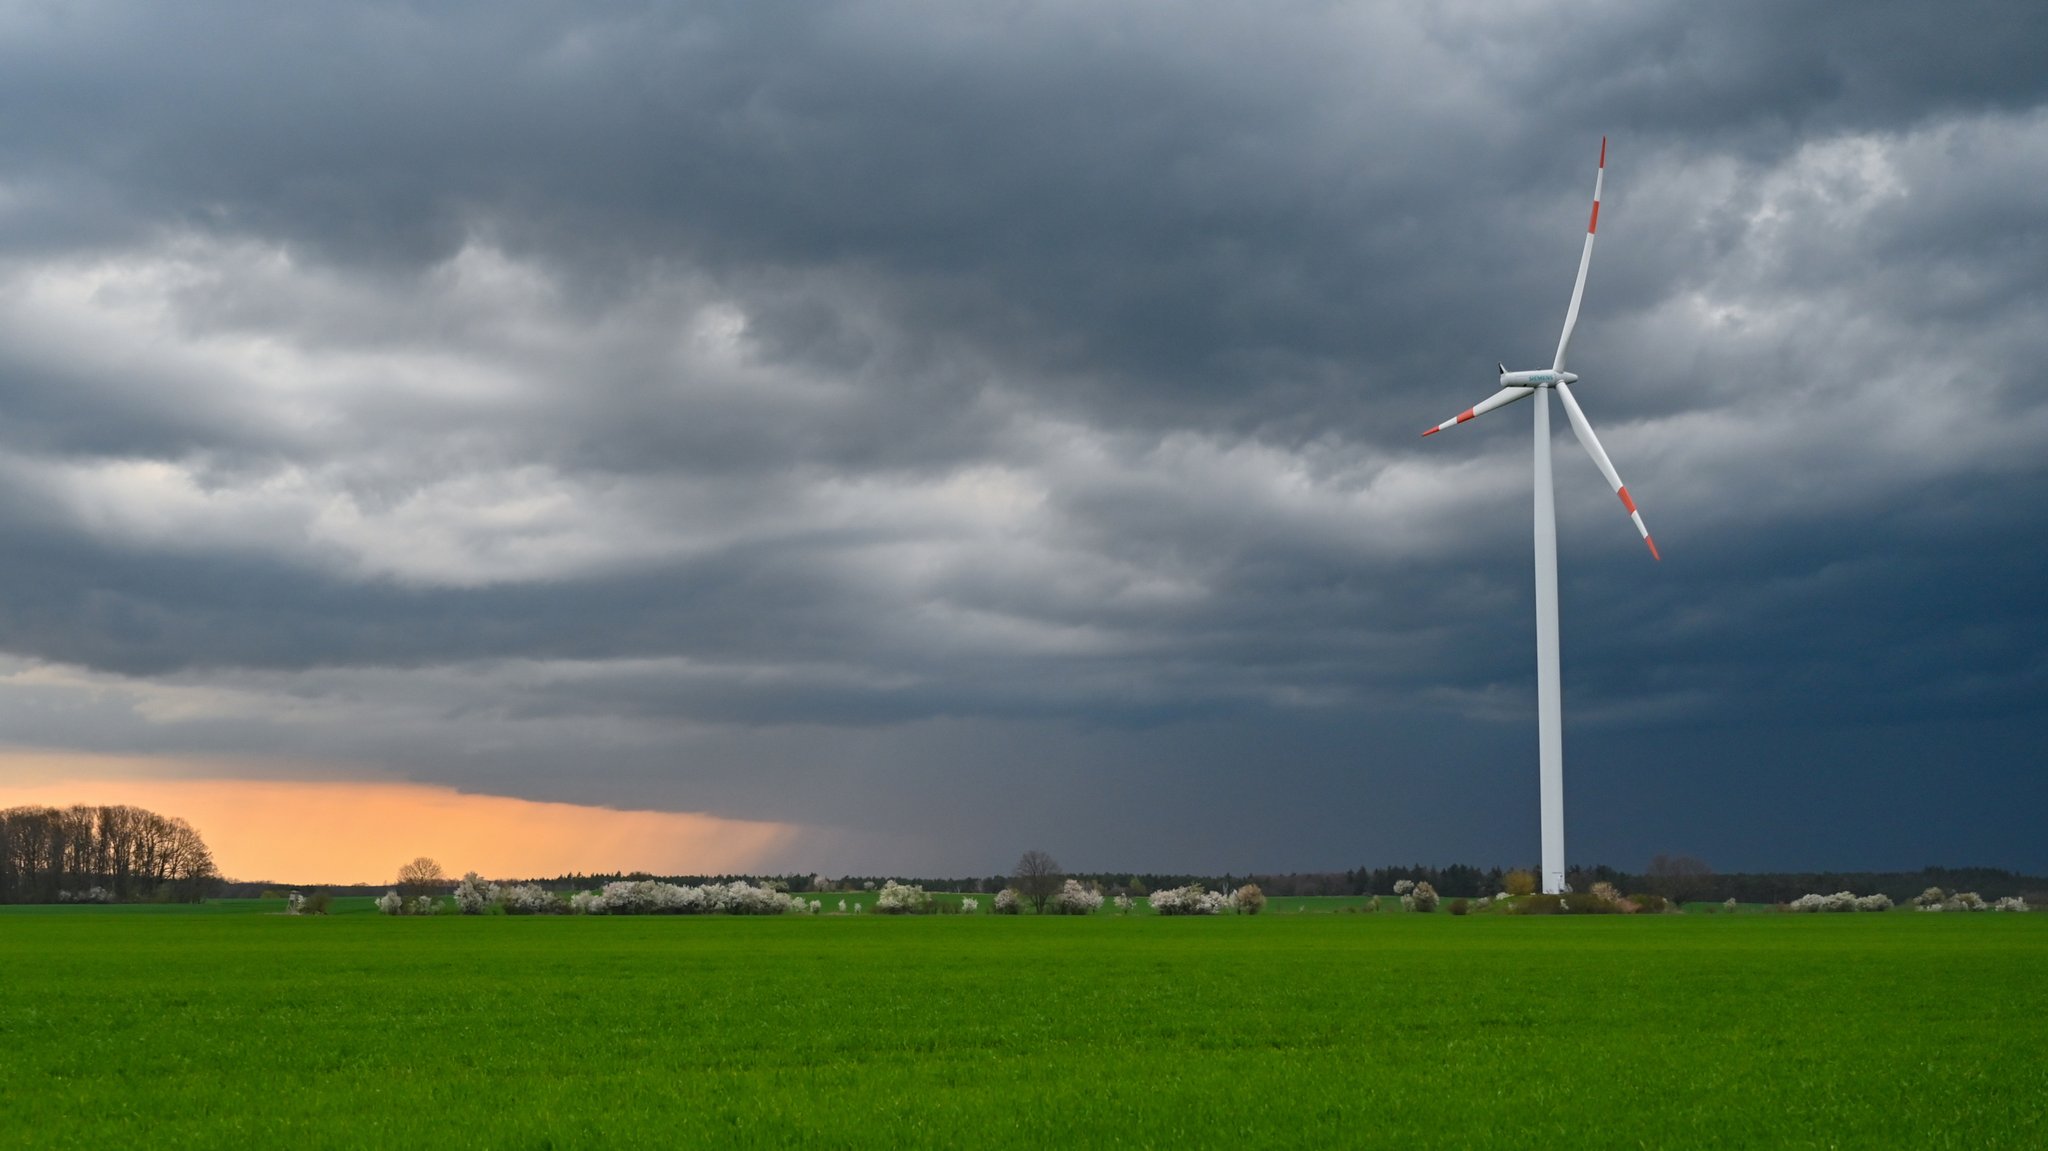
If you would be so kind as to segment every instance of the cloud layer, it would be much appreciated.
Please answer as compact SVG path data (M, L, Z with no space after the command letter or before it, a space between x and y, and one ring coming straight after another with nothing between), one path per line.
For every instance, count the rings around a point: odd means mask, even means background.
M1580 395L1667 554L1656 566L1568 439L1559 458L1573 859L1635 865L1656 850L1690 850L1726 867L2048 861L2007 812L2039 800L2048 642L2042 608L2047 270L2037 193L2048 173L2047 19L2017 4L1959 23L1918 7L1440 6L1426 11L1043 4L999 11L885 2L812 8L541 6L23 10L1 27L0 368L0 649L10 654L0 707L14 744L92 752L289 759L314 776L373 771L502 795L627 805L837 828L816 869L996 871L1030 845L1102 868L1332 867L1405 858L1527 861L1535 850L1526 405L1422 442L1415 433L1487 394L1494 362L1542 363L1563 313L1599 138L1612 138L1602 236L1574 354ZM1953 803L1971 813L1921 826L1897 815Z

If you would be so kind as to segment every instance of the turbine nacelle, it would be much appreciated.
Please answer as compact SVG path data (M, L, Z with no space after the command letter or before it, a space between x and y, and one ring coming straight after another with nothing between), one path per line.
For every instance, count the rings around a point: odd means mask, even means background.
M1552 387L1559 383L1568 384L1579 380L1575 373L1546 369L1509 372L1500 364L1499 387Z

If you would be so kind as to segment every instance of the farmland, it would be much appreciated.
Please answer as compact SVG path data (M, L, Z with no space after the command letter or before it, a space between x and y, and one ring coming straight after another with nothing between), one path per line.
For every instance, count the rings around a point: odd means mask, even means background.
M332 916L287 918L260 902L187 908L0 909L0 1144L34 1146L1111 1146L2038 1146L2048 1141L2048 915L1715 915L1555 918L1291 913L1209 919L1127 917L381 917L349 899Z

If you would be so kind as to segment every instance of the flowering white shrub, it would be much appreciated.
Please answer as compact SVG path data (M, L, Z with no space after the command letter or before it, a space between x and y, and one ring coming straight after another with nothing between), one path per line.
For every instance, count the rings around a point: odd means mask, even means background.
M1509 892L1504 890L1499 892L1491 898L1497 901L1504 901L1512 898Z
M979 899L973 896L964 896L960 902L960 911L964 914L976 914L979 910Z
M1402 896L1402 904L1405 910L1420 912L1433 912L1438 905L1439 897L1433 886L1426 882L1419 882L1412 885L1410 890Z
M934 905L933 899L921 886L900 884L893 880L887 880L874 901L875 912L887 914L920 914L932 912Z
M454 891L454 900L459 913L467 915L482 914L493 900L495 885L489 884L480 878L476 872L471 871L464 874Z
M1893 905L1889 897L1881 893L1869 896L1857 896L1846 890L1829 895L1811 894L1804 895L1785 905L1789 911L1808 913L1839 913L1863 911L1888 911Z
M1153 892L1147 898L1154 911L1161 915L1217 915L1230 906L1230 897L1220 892L1209 892L1198 884L1191 884L1184 887Z
M1405 896L1410 893L1416 885L1414 881L1403 879L1395 883L1393 889L1393 894Z
M837 907L838 912L842 914L846 913L848 909L847 899L842 898L838 900Z
M81 903L106 904L114 902L114 895L103 887L95 885L83 891L75 892L64 890L58 891L58 903Z
M2000 912L2026 912L2031 909L2022 896L2010 896L1998 900L1993 906L1993 910Z
M1622 893L1610 882L1602 881L1594 883L1589 890L1591 895L1603 902L1618 905L1623 901Z
M1128 894L1118 894L1114 899L1115 908L1119 914L1129 914L1133 907L1133 898Z
M1947 898L1943 890L1937 886L1926 888L1923 893L1910 900L1913 906L1923 909L1937 909Z
M1260 888L1254 884L1246 884L1233 893L1231 899L1234 906L1241 914L1257 915L1266 907L1266 898Z
M1049 905L1051 910L1058 914L1081 915L1092 914L1100 908L1105 899L1101 894L1083 886L1077 879L1067 878L1064 883L1062 889L1053 896Z
M569 910L554 893L537 884L524 884L511 886L490 885L487 895L509 914L553 914ZM460 900L460 893L458 889L458 904Z
M800 897L787 895L772 888L737 881L696 886L671 884L653 880L622 880L607 884L599 894L581 893L571 898L570 911L593 914L780 914L809 908Z
M388 891L385 895L378 898L375 904L379 911L386 915L397 915L402 913L404 906L404 899L394 891Z
M1005 888L996 894L992 902L992 911L996 914L1015 915L1021 913L1021 901L1013 888Z
M1916 898L1914 902L1919 910L1927 912L1982 911L1992 910L1992 905L1985 902L1977 892L1958 892L1948 896L1938 902L1928 903L1921 902L1926 896L1939 890L1931 888L1928 893Z
M814 899L809 902L809 913L814 914L820 913L822 909L822 902Z
M1738 908L1738 902L1736 898L1731 896L1724 903L1725 910L1729 912L1735 912Z
M422 916L435 914L435 905L433 897L426 895L419 896L407 906L408 913Z
M287 894L285 914L297 916L303 913L306 902L305 896L301 892L294 891Z

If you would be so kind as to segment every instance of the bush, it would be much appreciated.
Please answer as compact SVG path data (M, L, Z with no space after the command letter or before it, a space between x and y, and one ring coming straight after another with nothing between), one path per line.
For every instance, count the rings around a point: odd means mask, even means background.
M622 880L607 884L599 893L580 892L570 898L569 911L586 914L780 914L809 909L801 898L743 881L682 886L651 880Z
M1786 911L1812 913L1816 912L1839 913L1863 911L1887 911L1894 905L1887 895L1880 894L1859 897L1849 891L1841 891L1831 895L1807 894L1783 906Z
M1993 910L2000 912L2026 912L2031 909L2022 896L2012 896L1999 899L1993 906Z
M1535 894L1537 890L1537 878L1533 872L1518 869L1507 873L1503 878L1504 894L1515 896L1524 896Z
M888 880L874 900L874 911L884 914L928 914L934 910L934 899L920 886L900 884L893 880Z
M488 884L473 870L464 874L454 891L454 900L459 913L467 915L481 915L492 902L494 885Z
M293 891L286 896L286 905L284 915L295 916L302 914L305 903L305 898L301 892Z
M1619 905L1623 900L1621 893L1611 882L1602 881L1594 883L1589 890L1589 894L1605 902Z
M1103 905L1104 897L1100 893L1084 886L1076 879L1067 877L1059 891L1049 897L1049 910L1056 914L1077 915L1091 915Z
M1134 902L1130 894L1118 894L1114 899L1114 904L1118 914L1127 915L1131 912Z
M1448 912L1454 916L1463 916L1467 914L1470 906L1465 898L1458 898L1451 901L1447 907Z
M1941 894L1940 888L1931 888L1912 901L1920 911L1936 912L1949 911L1986 911L1992 909L1992 905L1987 903L1977 892L1957 892L1937 900L1930 898Z
M387 893L376 900L375 905L382 914L389 915L398 915L402 913L404 906L404 899L395 891L387 891Z
M959 903L960 914L976 914L979 910L979 899L973 896L964 896Z
M1021 901L1017 893L1014 889L1006 887L996 894L992 902L992 913L1003 915L1016 915L1021 913Z
M1524 897L1515 903L1512 909L1515 914L1532 915L1552 915L1564 913L1564 904L1563 897L1552 894L1533 894Z
M524 884L507 887L490 886L491 899L508 914L522 915L559 913L568 910L556 894L536 884Z
M1627 902L1634 904L1638 912L1646 913L1661 913L1672 910L1672 906L1663 895L1649 893L1635 893L1627 896Z
M1737 911L1739 906L1736 898L1732 896L1725 900L1723 907L1728 912L1733 913Z
M1433 912L1438 905L1439 897L1433 886L1426 882L1419 882L1411 885L1411 889L1402 895L1402 903L1405 910L1424 913Z
M1562 909L1567 914L1616 914L1620 910L1617 904L1589 891L1567 893L1561 897Z
M1787 911L1809 913L1828 912L1839 913L1857 911L1856 895L1846 890L1829 895L1824 895L1809 893L1794 900L1785 907Z
M1233 900L1239 912L1248 915L1257 915L1265 908L1267 900L1260 888L1254 884L1246 884L1235 892Z
M1416 885L1414 881L1406 879L1402 879L1395 882L1393 886L1393 893L1398 896L1404 896L1411 892Z
M303 898L300 908L301 914L324 915L328 914L332 903L332 894L325 892L317 892L312 895Z
M1147 898L1155 912L1161 915L1217 915L1229 905L1229 897L1220 893L1207 891L1197 883L1185 887L1154 892Z

